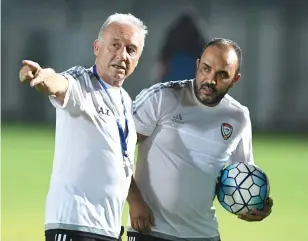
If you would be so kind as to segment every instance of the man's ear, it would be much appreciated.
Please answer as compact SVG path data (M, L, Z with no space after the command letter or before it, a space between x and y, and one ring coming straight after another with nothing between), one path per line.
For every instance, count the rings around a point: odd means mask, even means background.
M238 74L234 77L232 85L231 87L232 87L240 80L241 76L241 74Z
M196 61L196 66L198 69L198 67L200 63L200 59L198 58Z
M98 39L96 39L93 44L94 52L95 56L97 56L99 51L100 43Z

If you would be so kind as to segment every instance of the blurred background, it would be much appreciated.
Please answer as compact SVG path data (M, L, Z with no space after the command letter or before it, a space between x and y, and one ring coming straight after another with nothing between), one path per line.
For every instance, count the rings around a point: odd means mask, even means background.
M293 0L261 0L257 1L229 0L81 0L1 0L1 7L1 152L1 236L3 241L33 241L44 240L44 208L53 159L55 111L47 99L28 86L19 84L18 75L22 59L29 59L61 72L75 65L92 66L94 62L93 43L101 26L108 16L116 12L131 13L140 18L150 28L143 54L135 71L126 81L124 86L133 99L144 88L157 82L190 78L194 77L195 61L208 41L215 37L221 37L235 40L243 50L242 79L230 93L234 97L249 108L254 132L253 144L256 162L268 174L271 184L271 193L275 204L273 214L264 222L253 224L240 221L217 206L223 240L238 241L287 241L292 240L307 241L304 232L308 218L307 208L308 196L305 177L308 166L308 82L307 78L308 32L308 1ZM124 225L127 217L125 213L123 220Z

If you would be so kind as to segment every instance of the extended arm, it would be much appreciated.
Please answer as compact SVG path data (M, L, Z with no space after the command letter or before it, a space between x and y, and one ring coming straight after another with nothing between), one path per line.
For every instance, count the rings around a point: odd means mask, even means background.
M31 87L35 87L38 91L54 97L61 103L63 104L65 95L69 85L67 79L63 75L56 73L53 69L49 68L41 68L39 64L28 60L23 61L24 66L20 69L19 76L21 82L29 82Z
M80 113L80 109L85 98L84 91L86 87L87 80L89 77L87 72L84 67L79 66L75 66L61 73L56 73L53 69L47 68L45 69L41 68L39 64L33 61L25 60L23 62L24 66L20 69L19 75L20 81L23 83L28 82L31 87L35 87L38 91L48 95L50 100L54 107L64 109L70 112L75 114Z

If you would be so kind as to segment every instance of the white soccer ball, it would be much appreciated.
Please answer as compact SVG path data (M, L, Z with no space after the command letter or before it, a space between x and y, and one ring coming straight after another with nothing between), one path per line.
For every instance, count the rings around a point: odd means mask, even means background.
M248 213L251 209L263 210L265 202L269 194L269 185L267 177L265 173L261 169L256 167L256 166L241 162L227 166L227 167L223 170L219 180L217 196L219 203L228 211L236 215Z

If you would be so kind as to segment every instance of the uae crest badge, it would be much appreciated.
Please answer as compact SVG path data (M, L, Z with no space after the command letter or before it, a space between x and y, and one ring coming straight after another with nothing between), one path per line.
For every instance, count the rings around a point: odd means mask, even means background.
M229 139L232 134L233 130L233 128L230 124L226 123L222 123L221 128L221 133L222 135L224 140L225 140Z

